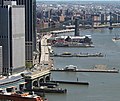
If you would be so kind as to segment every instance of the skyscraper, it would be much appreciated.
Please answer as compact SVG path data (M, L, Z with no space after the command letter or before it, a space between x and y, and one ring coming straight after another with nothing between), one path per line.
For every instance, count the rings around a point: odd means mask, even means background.
M16 2L5 2L5 5L1 6L0 9L0 46L2 46L3 56L2 54L3 61L2 74L5 75L10 75L8 74L13 72L11 71L16 71L17 69L24 68L25 66L25 10L24 6L20 5L16 5Z
M3 2L6 1L16 1L17 3L17 5L25 5L25 58L26 62L29 66L33 64L33 51L37 50L36 49L36 0L0 0L0 4L3 5Z
M0 75L2 75L3 69L3 55L2 52L3 54L2 50L2 46L0 46Z
M77 17L75 20L75 36L79 36L79 19Z

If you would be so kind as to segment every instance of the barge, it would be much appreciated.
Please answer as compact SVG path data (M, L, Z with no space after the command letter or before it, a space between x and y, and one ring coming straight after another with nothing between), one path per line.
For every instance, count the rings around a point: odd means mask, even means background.
M40 93L67 93L67 89L57 88L50 88L43 86L39 87L33 87L33 89L26 90L29 91L34 91L35 93L39 92Z

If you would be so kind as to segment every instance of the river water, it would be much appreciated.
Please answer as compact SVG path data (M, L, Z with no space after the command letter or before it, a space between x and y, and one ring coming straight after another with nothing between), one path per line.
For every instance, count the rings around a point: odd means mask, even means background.
M79 81L85 81L89 82L89 85L88 86L82 85L76 85L64 84L60 84L61 89L62 88L66 88L67 89L67 93L65 94L46 94L46 96L48 99L48 101L120 101L120 73L88 73L82 72L78 73L62 72L52 72L51 77L52 75L53 80L64 80L77 81L77 77ZM57 68L63 68L67 65L74 65L78 67L79 68L92 68L96 65L102 64L103 65L108 65L106 66L110 69L114 67L117 69L120 69L120 42L113 42L112 39L115 35L116 34L120 35L120 29L118 28L111 30L110 30L106 28L104 29L94 29L80 30L80 34L83 35L91 35L92 37L93 42L95 46L94 48L53 48L55 53L61 53L65 52L78 53L82 52L87 53L85 52L92 53L100 52L104 55L106 56L102 57L68 57L54 57L54 66ZM67 33L68 35L72 34L71 35L75 34L72 32L71 33ZM62 34L65 35L67 34Z

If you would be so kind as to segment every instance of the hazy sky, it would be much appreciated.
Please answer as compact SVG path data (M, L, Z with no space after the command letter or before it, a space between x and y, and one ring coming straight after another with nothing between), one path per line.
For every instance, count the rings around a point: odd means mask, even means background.
M120 0L36 0L39 1L120 1Z

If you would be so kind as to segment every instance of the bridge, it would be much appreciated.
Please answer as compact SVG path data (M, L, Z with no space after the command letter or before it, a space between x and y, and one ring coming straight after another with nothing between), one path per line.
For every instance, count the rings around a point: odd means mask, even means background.
M119 14L115 12L112 12L104 14L104 16L103 20L99 14L94 14L92 15L91 13L91 18L90 19L86 19L84 16L84 18L80 18L76 16L75 19L76 17L79 21L80 26L81 28L84 27L88 27L85 25L89 25L89 27L107 27L111 26L115 27L120 25L120 14ZM75 28L75 26L71 26L74 25L75 21L76 20L68 20L64 22L60 25L69 25L69 23L73 24L69 26L66 27L69 28ZM106 15L108 16L105 16Z
M86 19L85 17L81 18L81 16L74 16L74 18L76 17L79 18L79 25L80 23L79 27L82 28L96 28L111 27L109 26L116 27L120 27L120 13L115 11L109 13L105 13L102 15L107 15L106 17L104 16L104 19L100 18L100 15L96 14L89 14L90 16L88 20L88 18ZM70 20L67 20L58 24L56 25L58 26L52 26L52 28L48 27L50 28L42 28L38 31L40 32L44 32L57 30L61 30L66 28L70 28L68 29L72 28L72 29L76 27L74 27L75 19L69 19ZM98 19L94 19L95 16L99 18ZM74 26L71 26L72 25Z

